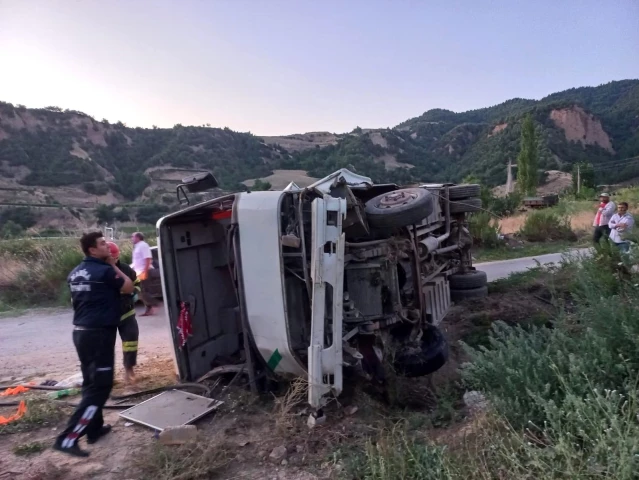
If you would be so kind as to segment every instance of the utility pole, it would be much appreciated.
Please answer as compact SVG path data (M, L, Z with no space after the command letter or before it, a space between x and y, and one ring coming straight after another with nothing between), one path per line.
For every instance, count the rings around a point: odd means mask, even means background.
M512 167L512 160L509 160L507 168L507 176L506 193L512 193L513 189Z
M577 167L577 194L581 193L580 192L580 187L581 183L580 178L580 165L578 162Z

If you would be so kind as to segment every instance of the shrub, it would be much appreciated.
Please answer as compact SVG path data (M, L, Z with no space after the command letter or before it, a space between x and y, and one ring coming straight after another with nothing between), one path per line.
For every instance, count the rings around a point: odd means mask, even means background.
M613 250L603 248L592 258L565 264L572 274L570 310L557 318L553 329L535 328L530 330L498 324L494 325L490 346L477 349L466 347L471 361L463 366L463 379L467 387L483 391L490 399L494 410L510 427L493 438L483 454L491 460L482 463L492 474L501 473L507 475L498 478L633 478L639 464L635 455L639 448L639 389L637 383L639 372L639 301L637 297L637 280L613 254Z
M8 208L0 209L0 227L9 222L16 224L24 229L32 228L37 222L37 216L34 212L34 210L28 207L12 207Z
M163 215L167 214L170 210L168 206L159 204L147 204L149 205L144 205L138 208L137 213L137 220L142 223L149 224L155 224Z
M14 244L4 245L0 255L0 260L4 267L0 275L0 287L4 301L11 304L34 305L50 303L68 304L69 296L66 278L70 271L81 262L83 255L76 241L72 243L66 241L51 241L44 243L30 242L20 247Z
M108 185L102 182L85 182L83 185L83 189L88 193L94 195L105 195L108 193L109 189Z
M552 211L540 210L530 212L519 232L524 239L533 242L561 240L575 241L577 237L570 227L570 221L568 217L561 217Z
M504 242L499 238L500 232L500 228L497 222L494 221L490 213L486 212L480 212L471 214L469 221L469 227L473 240L473 245L488 248L495 248L501 245Z

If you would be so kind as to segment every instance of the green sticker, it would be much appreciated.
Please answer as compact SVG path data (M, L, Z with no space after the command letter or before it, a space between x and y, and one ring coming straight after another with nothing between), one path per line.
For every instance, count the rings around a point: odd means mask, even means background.
M282 359L282 357L278 349L276 349L271 356L267 363L268 367L274 372L276 368Z

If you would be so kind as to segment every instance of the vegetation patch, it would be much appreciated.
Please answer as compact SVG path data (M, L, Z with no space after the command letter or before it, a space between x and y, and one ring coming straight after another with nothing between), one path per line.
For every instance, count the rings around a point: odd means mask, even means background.
M14 446L12 450L15 455L20 456L29 456L43 452L47 447L43 443L39 442L31 442L27 443L21 444Z
M55 426L66 414L65 410L62 405L46 398L34 396L29 396L26 401L27 411L23 417L5 425L0 426L0 435L20 433L39 429L39 428Z

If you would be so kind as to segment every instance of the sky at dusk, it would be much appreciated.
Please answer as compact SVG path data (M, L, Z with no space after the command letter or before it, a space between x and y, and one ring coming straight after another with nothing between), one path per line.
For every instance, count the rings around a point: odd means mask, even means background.
M265 135L289 134L310 131L346 132L354 128L391 127L434 107L461 111L493 105L514 97L537 98L572 87L594 86L613 80L639 78L639 0L488 1L346 0L339 1L215 0L150 1L142 0L0 0L0 100L32 107L57 106L83 111L94 117L141 127L208 124Z

